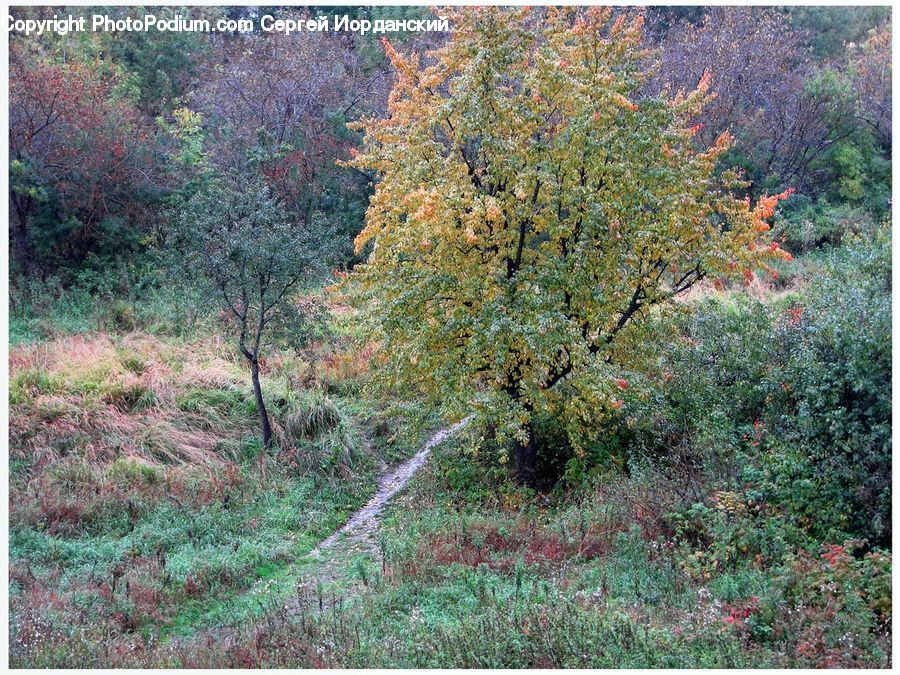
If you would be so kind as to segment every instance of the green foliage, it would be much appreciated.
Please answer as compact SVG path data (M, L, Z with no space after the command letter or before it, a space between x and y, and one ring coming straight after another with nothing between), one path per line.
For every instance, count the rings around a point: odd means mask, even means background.
M659 330L666 337L659 369L649 373L647 395L627 398L624 413L637 437L631 452L635 457L660 457L662 463L687 460L720 489L731 484L755 500L821 540L838 540L842 537L868 538L870 544L886 545L890 538L890 434L891 402L890 363L890 232L885 224L868 236L848 236L847 245L827 255L814 285L801 294L769 306L742 296L708 299L691 314L676 319L677 332L672 336L662 323Z
M770 378L773 400L767 415L767 430L776 436L771 451L774 487L791 511L802 512L817 532L842 531L880 543L890 542L891 373L891 240L889 227L885 224L871 237L854 237L846 248L833 252L825 271L804 299L793 309L795 320L783 323L775 333L780 359ZM806 481L809 488L799 495L795 489Z
M708 469L714 467L718 460L732 456L738 445L742 427L753 423L763 406L766 393L758 387L769 370L771 322L765 307L742 294L730 296L711 297L675 317L677 329L673 333L664 320L658 329L663 351L661 362L646 375L648 387L646 395L627 399L630 418L646 448L656 455L666 448L682 446L690 456L703 460Z
M730 114L736 145L697 124L710 81L685 70L687 96L647 98L644 42L629 12L487 9L460 12L456 36L434 55L403 56L442 40L416 34L381 43L370 35L347 41L173 33L12 36L10 199L16 221L10 313L10 662L20 667L885 667L891 660L891 233L884 218L890 203L890 29L884 8L797 8L766 11L766 34L726 10L701 33L785 37L763 46L724 39L720 59L739 73L717 101ZM461 434L438 447L367 539L352 539L330 559L303 557L370 498L385 465L410 456L447 410L468 414L474 404L483 414ZM328 266L346 264L373 183L378 183L357 252L376 330L336 297L329 331L323 326L327 296L318 286ZM752 207L723 190L778 191L799 175L804 187L773 216L774 238L801 259L759 244L781 194ZM384 112L387 61L398 71L386 121L367 121L365 150L348 166L334 167L358 138L347 126L363 108ZM538 438L536 474L563 480L524 486L511 479L512 442ZM714 13L691 9L658 12L654 30L673 33ZM213 335L212 320L223 319L253 365L256 392L244 380L240 354ZM353 8L365 18L423 18L424 8ZM60 114L51 138L26 132L49 105ZM256 416L270 409L276 450L255 436ZM754 279L750 267L763 256L780 258L771 279ZM750 293L724 287L730 272L745 273ZM751 186L717 172L734 163L746 170ZM667 301L705 277L682 302ZM781 50L790 74L771 67Z
M779 564L800 547L808 543L808 536L802 530L778 517L778 513L768 503L754 499L752 490L747 492L720 491L714 494L711 507L698 502L686 509L674 511L667 516L673 532L673 540L680 548L680 566L684 572L697 581L707 581L726 571L736 571L752 560L765 565Z
M210 330L212 323L212 311L197 288L174 287L165 269L153 258L112 267L102 258L91 256L66 287L58 277L50 276L46 280L30 279L18 280L11 295L10 310L10 343L16 344L60 336L110 330L132 331L144 330L153 334L182 336Z
M112 33L100 32L97 36L97 51L101 51L104 57L128 73L128 80L135 85L138 105L150 115L168 112L175 102L184 92L187 84L195 73L197 64L208 49L205 37L201 32L179 31L158 32L144 31L130 31L122 33ZM177 14L187 21L204 11L193 8L180 7L176 9L159 7L158 16L160 20L170 20Z
M819 248L839 245L847 234L868 233L874 230L876 221L870 213L863 208L849 204L831 203L825 199L814 201L803 195L796 195L787 200L779 209L773 221L773 234L776 239L783 240L785 248L795 254L804 253Z
M848 42L859 42L864 39L868 31L891 19L889 7L879 7L793 6L786 9L792 25L805 33L805 37L817 57L822 59L841 55Z
M858 100L873 94L857 91L857 83L852 73L825 69L804 83L810 99L826 103L822 122L831 132L827 140L826 150L810 162L810 171L821 173L820 183L824 186L813 191L834 203L860 206L873 213L877 220L887 215L891 191L891 161L878 147L874 131L870 126L859 123L856 118L865 117L865 101Z
M322 250L317 250L317 232L290 222L280 203L266 186L259 181L244 185L238 176L233 175L214 182L181 205L171 237L172 269L187 286L198 286L214 298L242 351L258 356L261 345L286 341L299 347L313 335L308 325L316 320L317 306L306 307L294 301L293 294L320 272L324 263Z

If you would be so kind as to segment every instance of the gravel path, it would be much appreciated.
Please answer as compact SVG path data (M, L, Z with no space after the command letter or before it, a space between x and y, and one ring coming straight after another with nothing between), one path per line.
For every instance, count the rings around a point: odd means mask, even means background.
M416 454L385 474L380 478L377 491L367 504L355 512L342 527L323 540L303 558L312 559L319 561L296 587L296 592L284 605L283 610L289 614L300 614L316 606L321 611L346 599L347 595L324 597L319 593L322 587L340 578L346 579L347 563L357 555L366 555L377 557L379 549L375 535L380 525L380 515L387 503L396 496L425 463L433 449L442 442L453 436L470 422L470 416L454 425L436 432ZM343 592L353 596L356 591L346 587ZM351 587L359 585L354 582Z

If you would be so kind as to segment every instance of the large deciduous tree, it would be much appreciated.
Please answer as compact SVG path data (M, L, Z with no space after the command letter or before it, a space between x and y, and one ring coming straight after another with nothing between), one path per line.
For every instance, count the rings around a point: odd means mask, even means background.
M750 270L765 257L784 253L762 242L777 197L767 197L755 206L729 195L736 176L715 172L716 161L730 143L725 133L707 151L695 152L692 121L711 96L706 76L692 92L676 92L672 97L636 98L645 80L640 18L613 17L607 9L549 11L544 15L488 8L454 12L452 42L423 59L402 56L385 43L397 73L386 119L364 121L365 148L351 163L380 175L357 246L372 244L371 255L355 276L372 295L372 315L381 333L385 384L410 384L459 413L475 404L502 437L515 439L516 476L526 484L534 481L538 443L531 423L535 413L559 413L576 444L597 419L616 404L617 368L635 338L631 331L649 311L708 277Z

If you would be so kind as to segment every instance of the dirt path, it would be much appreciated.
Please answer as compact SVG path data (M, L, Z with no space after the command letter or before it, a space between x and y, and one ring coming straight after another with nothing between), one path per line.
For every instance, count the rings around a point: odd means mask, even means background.
M378 526L378 517L386 504L399 492L423 465L434 447L454 435L472 419L468 417L452 426L439 431L411 458L403 462L380 479L377 492L366 505L354 513L344 526L325 539L307 555L314 557L321 557L322 553L332 548L340 541L343 545L362 540L369 540Z
M425 463L432 450L438 445L454 435L469 423L472 417L467 417L453 426L437 431L414 456L403 462L381 477L376 493L365 506L356 511L342 527L323 540L310 552L296 559L294 563L316 561L295 587L294 592L277 610L289 615L295 615L315 608L322 611L355 595L357 588L345 588L340 596L333 594L328 598L318 594L322 587L346 575L348 562L357 554L377 555L378 549L374 535L377 531L380 522L379 517L386 504L400 491ZM239 635L234 626L219 626L189 638L176 638L169 644L175 649L183 649L193 639L215 639L223 646L232 645ZM360 586L355 583L350 586Z
M337 601L343 602L347 595L339 596L332 595L330 601L317 594L322 587L343 577L346 581L347 563L357 555L377 556L379 550L375 536L380 524L380 514L391 499L398 494L425 463L431 452L436 446L454 435L469 423L471 417L467 417L453 426L437 431L416 454L381 477L376 493L367 504L355 512L343 526L318 544L315 548L298 561L309 559L318 560L317 564L296 588L296 593L283 607L288 614L297 614L317 605L320 611L330 606ZM353 594L346 586L344 591ZM355 582L349 586L360 586Z

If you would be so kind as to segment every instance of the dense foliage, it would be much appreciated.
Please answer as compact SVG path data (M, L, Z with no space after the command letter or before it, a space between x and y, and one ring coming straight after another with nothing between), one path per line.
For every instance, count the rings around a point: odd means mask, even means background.
M647 389L628 398L624 409L637 433L633 449L643 448L631 459L652 457L665 447L679 447L679 458L694 461L692 481L705 473L710 480L735 481L743 493L773 507L783 518L821 538L858 537L883 546L890 542L890 355L890 239L887 227L880 227L821 260L816 286L769 305L741 296L705 300L692 315L675 318L678 337L661 351L658 369L645 374Z
M16 667L888 667L892 661L891 382L891 10L877 7L648 7L603 9L452 9L450 34L254 33L10 33L9 661ZM154 8L159 15L251 19L342 13L361 19L430 17L425 7L287 8ZM19 7L15 17L47 18L59 8ZM117 18L134 14L132 8L105 8Z
M354 259L348 242L360 229L371 176L335 166L334 159L346 158L357 137L344 127L346 121L385 111L391 64L373 36L331 39L327 36L256 33L252 35L187 33L96 33L30 36L11 34L10 149L15 277L56 275L68 285L84 266L92 269L145 254L152 229L166 226L159 203L182 188L179 148L168 131L187 110L198 116L206 147L222 166L236 168L249 162L300 219L317 211L330 214L334 240L343 246L345 259ZM696 140L706 148L726 129L737 138L721 166L739 165L746 169L754 196L794 187L804 198L830 206L845 202L883 213L887 208L890 173L890 16L879 8L755 8L749 9L647 8L642 70L653 71L643 91L653 97L663 88L693 90L706 72L716 97L696 120ZM186 17L249 16L239 8L180 8L161 8L159 13ZM442 35L391 36L397 49L422 52L443 42ZM357 11L371 18L422 17L422 8L375 8ZM16 8L15 17L52 17L49 8ZM320 11L267 8L277 16L290 17ZM123 7L110 12L123 17L130 11Z
M750 270L776 255L790 256L760 239L779 197L764 198L756 206L730 195L736 178L715 172L716 162L731 142L726 133L702 153L693 150L691 122L708 99L708 76L691 92L679 91L672 99L634 98L643 79L640 20L611 19L611 10L551 11L539 30L526 11L481 10L454 15L455 32L449 45L432 54L434 65L421 66L390 51L398 73L385 120L366 124L366 149L350 165L380 173L357 248L374 241L373 251L359 275L377 302L376 314L392 369L385 373L461 410L470 406L474 390L500 437L517 437L516 467L521 479L533 483L536 461L532 414L555 412L565 419L572 443L579 444L616 396L614 363L627 356L614 351L633 323L706 277Z

